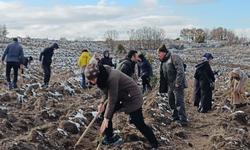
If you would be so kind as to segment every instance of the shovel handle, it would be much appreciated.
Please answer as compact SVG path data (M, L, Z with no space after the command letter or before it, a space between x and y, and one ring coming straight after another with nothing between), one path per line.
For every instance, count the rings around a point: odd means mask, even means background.
M78 140L74 147L74 148L78 148L77 147L81 141L82 139L86 134L89 129L95 121L100 113L99 111L98 113L92 120L86 129ZM108 101L106 100L104 104L103 103L104 107L106 105Z

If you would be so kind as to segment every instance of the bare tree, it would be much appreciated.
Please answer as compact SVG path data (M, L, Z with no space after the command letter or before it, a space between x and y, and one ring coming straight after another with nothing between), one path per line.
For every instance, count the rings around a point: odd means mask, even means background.
M115 40L117 40L119 38L118 33L116 30L107 30L104 35L103 37L105 40L108 46L111 50L112 52L114 50L115 44Z
M0 26L0 37L4 37L5 38L9 33L5 24L1 25Z

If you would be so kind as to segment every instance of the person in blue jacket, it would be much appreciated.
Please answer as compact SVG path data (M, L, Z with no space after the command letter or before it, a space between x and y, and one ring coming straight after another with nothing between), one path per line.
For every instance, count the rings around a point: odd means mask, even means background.
M150 83L150 77L154 76L153 75L152 70L152 68L148 60L145 58L143 54L139 54L138 57L138 63L137 61L138 69L138 77L141 77L142 81L142 86L143 84L142 90L143 95L145 91L148 90L152 90Z
M6 76L8 84L8 89L11 90L13 88L17 88L18 72L19 65L22 70L23 66L23 60L24 56L23 52L23 48L19 45L18 40L17 38L13 38L13 43L9 44L6 49L3 55L1 61L2 59L2 65L4 65L4 61L7 54L6 65ZM13 83L11 83L10 74L12 67L14 71L14 78Z
M54 53L54 50L58 49L59 47L57 43L53 43L50 47L45 48L43 52L41 52L39 59L39 66L43 68L44 72L44 85L43 83L42 87L47 87L50 79L51 71L51 66L50 66L52 62L52 57Z

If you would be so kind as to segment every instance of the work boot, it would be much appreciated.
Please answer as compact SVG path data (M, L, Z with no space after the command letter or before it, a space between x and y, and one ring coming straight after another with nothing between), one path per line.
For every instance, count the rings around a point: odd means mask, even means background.
M10 82L8 82L8 89L11 90L12 90L12 83Z
M120 136L119 135L115 135L111 137L112 136L106 136L105 134L103 141L102 139L102 144L105 145L109 145L119 140L120 138Z
M48 87L48 83L45 83L41 86L44 87Z
M144 86L142 89L142 94L144 94L146 90L146 88Z
M15 82L12 83L12 88L14 89L18 88L17 83Z

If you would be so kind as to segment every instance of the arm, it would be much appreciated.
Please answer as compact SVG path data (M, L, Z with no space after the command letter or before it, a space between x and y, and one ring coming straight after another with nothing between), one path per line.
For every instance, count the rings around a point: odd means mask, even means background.
M20 57L21 60L20 61L21 64L24 64L24 59L23 48L21 46Z
M9 51L9 45L8 45L3 55L1 60L4 61L5 58Z
M139 78L140 76L140 68L139 61L137 64L138 76Z
M149 76L153 77L151 76L153 76L152 68L148 60L147 59L147 64L149 71Z
M175 56L169 56L174 58L171 59L173 60L173 64L176 70L176 80L175 82L178 86L179 84L178 88L182 83L184 76L185 78L184 74L184 70L183 63L181 59L178 55L173 55Z

